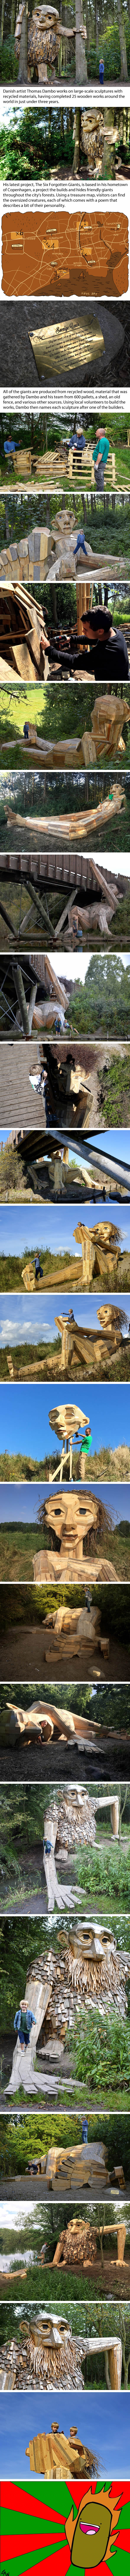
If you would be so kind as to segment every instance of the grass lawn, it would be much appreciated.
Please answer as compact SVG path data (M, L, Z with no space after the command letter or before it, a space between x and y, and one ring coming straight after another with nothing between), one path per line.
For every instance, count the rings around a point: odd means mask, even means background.
M40 1292L44 1294L44 1276L45 1278L45 1288L53 1285L53 1280L65 1287L66 1277L73 1286L77 1280L77 1270L79 1270L79 1288L81 1284L82 1262L77 1262L74 1256L69 1255L67 1248L62 1260L62 1254L54 1255L47 1246L45 1251L40 1248L39 1255L43 1271L43 1288L40 1280ZM19 1289L23 1290L23 1274L27 1261L32 1261L35 1281L35 1261L33 1248L28 1252L27 1245L21 1259L12 1255L7 1257L0 1255L0 1292ZM37 1297L39 1292L36 1290Z

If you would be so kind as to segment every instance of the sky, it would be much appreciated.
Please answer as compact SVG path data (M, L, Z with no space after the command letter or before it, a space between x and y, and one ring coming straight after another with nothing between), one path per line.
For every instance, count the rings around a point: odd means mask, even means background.
M86 975L90 965L93 961L93 952L84 952L83 956L78 954L74 958L74 954L69 951L65 953L65 958L63 962L61 952L55 951L55 964L57 977L61 976L61 981L70 978L73 982L79 979L84 984ZM130 952L126 953L116 951L115 964L120 973L121 966L130 967ZM54 970L54 944L53 950L48 952L50 963ZM108 957L103 956L102 961L102 965L105 970L108 963Z
M57 1307L59 1319L62 1311L62 1316L68 1316L69 1296L68 1291L68 1300L57 1287L53 1296L48 1293L44 1295L16 1293L4 1297L0 1296L0 1350L4 1348L7 1343L12 1350L16 1343L24 1347L24 1342L36 1344L43 1339L43 1343L56 1339L60 1325L55 1323ZM100 1286L99 1282L98 1297L91 1295L91 1312L89 1295L75 1297L73 1292L73 1307L74 1317L78 1325L88 1326L96 1324L96 1330L100 1329L98 1322L98 1306L105 1302L101 1297ZM130 1321L130 1297L126 1292L123 1300L123 1307L129 1323ZM117 1289L117 1300L120 1307L122 1302ZM113 1304L113 1299L109 1291L109 1303Z
M0 1525L4 1523L18 1522L35 1524L37 1520L38 1508L48 1496L48 1486L39 1482L30 1484L15 1483L11 1484L0 1484ZM119 1521L123 1519L130 1521L130 1484L113 1485L112 1493L109 1483L97 1484L94 1479L93 1489L95 1494L99 1495L104 1507L111 1511L112 1517L112 1525L117 1526ZM38 1546L41 1542L38 1523ZM83 1509L83 1499L81 1494L81 1505ZM50 1486L50 1494L55 1490ZM111 1533L110 1535L110 1547L111 1545Z
M88 1415L92 1434L92 1454L102 1446L109 1446L114 1450L120 1442L128 1444L130 1440L130 1395L128 1384L112 1385L82 1384L65 1384L57 1382L29 1385L19 1384L19 1395L16 1384L1 1385L0 1412L0 1449L2 1454L6 1450L12 1455L18 1452L29 1459L39 1460L59 1450L59 1461L62 1447L62 1438L49 1425L49 1412L58 1404L73 1404L81 1407L81 1412ZM79 1434L79 1450L81 1443ZM92 1472L90 1459L90 1474Z
M102 2392L93 2390L80 2394L76 2391L76 2416L78 2437L97 2453L99 2475L101 2468L107 2478L120 2478L122 2459L124 2480L129 2478L130 2437L130 2391L126 2395L124 2391L120 2391L120 2405L118 2395L109 2392L109 2404L106 2390ZM30 2479L29 2459L26 2460L26 2446L36 2433L42 2433L45 2424L46 2431L50 2433L52 2420L52 2394L45 2397L38 2390L32 2393L17 2392L0 2396L0 2474L3 2479L7 2476L7 2460L8 2462L8 2479ZM72 2412L72 2397L58 2391L58 2415L59 2427L64 2429L64 2434L69 2435Z
M104 1128L102 1137L102 1131L95 1131L95 1137L92 1133L90 1140L92 1153L95 1142L97 1148L101 1151L108 1152L118 1160L123 1159L127 1162L130 1160L130 1129L110 1128L108 1126L106 1132ZM82 1151L82 1144L78 1149L78 1136L76 1142L76 1151L74 1151L74 1143L70 1147L68 1140L69 1162L76 1163L79 1150L81 1166L84 1172L84 1162L87 1162L87 1148L88 1140L86 1136L84 1154ZM0 1144L5 1144L9 1137L10 1130L0 1126Z
M85 1223L85 1207L77 1205L60 1205L54 1206L49 1204L47 1208L40 1205L36 1209L32 1206L10 1205L2 1205L0 1212L0 1253L11 1254L20 1256L29 1250L50 1247L51 1252L63 1254L66 1249L76 1260L81 1259L81 1244L75 1242L75 1234L74 1230L81 1219ZM116 1217L121 1231L121 1250L124 1246L128 1251L130 1244L130 1202L126 1208L124 1204L118 1207L111 1199L111 1220L115 1225ZM87 1224L96 1224L98 1215L98 1223L102 1222L103 1212L102 1203L99 1198L97 1216L95 1208L92 1216L92 1211L87 1204ZM38 1289L37 1301L39 1306L40 1293Z
M14 2203L9 2201L4 2204L0 2202L0 2229L3 2239L3 2228L12 2231L20 2234L21 2230L25 2229L26 2221L31 2220L31 2224L39 2228L39 2206L31 2201L27 2201L20 2202L18 2198ZM0 2245L1 2243L1 2235L0 2237Z

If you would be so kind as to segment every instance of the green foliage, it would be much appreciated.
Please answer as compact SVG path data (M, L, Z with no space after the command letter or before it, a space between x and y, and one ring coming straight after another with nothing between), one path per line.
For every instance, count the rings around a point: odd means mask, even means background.
M102 1071L100 1091L100 1107L102 1107L104 1122L104 1126L125 1126L129 1125L130 1117L130 1056L118 1059L113 1055L113 1059L109 1066L104 1066L104 1072Z
M79 1903L80 1901L80 1888L85 1892L86 1902L90 1901L94 1902L99 1896L101 1904L108 1901L112 1908L112 1912L114 1916L114 1899L119 1910L123 1901L125 1908L130 1901L130 1852L122 1849L118 1843L108 1851L107 1836L106 1837L106 1848L104 1853L102 1842L99 1850L94 1847L93 1852L76 1852L76 1879L79 1889Z
M130 2018L123 2026L112 2009L111 2003L109 2014L105 2013L102 2021L97 2010L87 2015L83 2010L76 2024L74 2033L70 2035L70 2045L73 2057L74 2067L74 2078L87 2088L87 2097L94 2095L98 2102L98 2096L109 2100L117 2091L120 2098L124 2092L129 2092L130 2074Z
M84 47L87 54L88 78L92 81L99 80L99 61L102 54L104 63L104 82L116 82L120 81L121 75L121 67L120 44L118 24L113 18L110 13L101 26L97 50L93 40L91 41L90 48ZM124 28L127 59L127 70L129 79L130 65L130 29L129 18L125 8L124 19Z
M68 1028L72 1024L74 1033L80 1032L86 1035L107 1032L126 1039L130 1032L130 965L124 967L122 958L117 953L114 960L113 955L97 956L90 960L85 978L84 987L80 981L80 976L72 988L70 1002L67 998L67 1012Z

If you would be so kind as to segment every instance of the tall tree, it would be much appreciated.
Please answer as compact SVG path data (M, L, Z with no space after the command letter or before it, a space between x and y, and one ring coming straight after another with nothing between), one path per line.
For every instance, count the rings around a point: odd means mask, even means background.
M28 0L24 0L24 6L22 16L20 46L18 77L18 84L27 85L28 75Z
M117 0L117 7L118 23L120 47L120 54L121 76L122 80L128 81L127 58L126 50L125 33L124 27L123 6L123 0ZM128 4L129 14L130 16L130 0L128 0Z

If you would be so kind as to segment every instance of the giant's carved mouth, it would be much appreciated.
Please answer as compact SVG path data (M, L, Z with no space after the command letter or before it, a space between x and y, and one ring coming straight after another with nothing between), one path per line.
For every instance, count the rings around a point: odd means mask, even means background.
M86 2522L81 2522L80 2520L80 2528L83 2533L88 2536L95 2536L99 2529L99 2527L98 2523L90 2525Z

